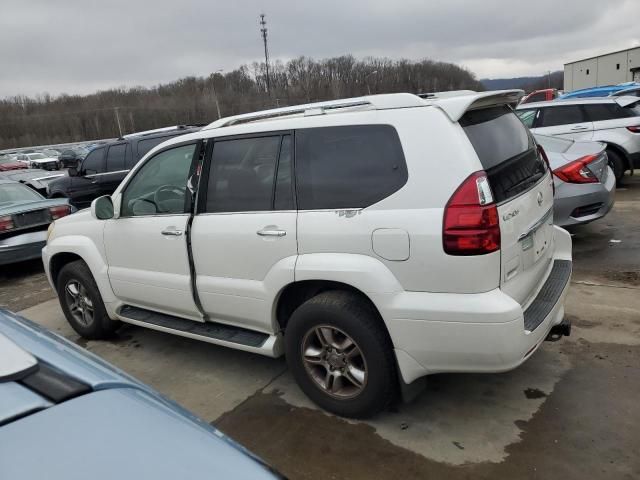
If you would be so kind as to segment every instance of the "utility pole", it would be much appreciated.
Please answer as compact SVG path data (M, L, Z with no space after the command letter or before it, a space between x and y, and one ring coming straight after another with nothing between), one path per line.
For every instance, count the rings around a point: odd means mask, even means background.
M548 74L548 87L550 90L551 86L551 72L549 69Z
M217 111L217 119L221 119L221 112L218 97L215 88L215 75L223 71L224 70L220 69L215 72L214 73L212 77L212 83L211 81L212 86L212 90L214 97L215 102Z
M114 111L118 128L119 132L119 137L122 137L122 131L120 119L119 114L119 107L114 107Z
M264 50L266 70L266 82L267 92L270 97L270 87L269 64L269 55L268 50L267 31L266 25L265 14L261 14L259 23L261 27L260 30L264 45Z

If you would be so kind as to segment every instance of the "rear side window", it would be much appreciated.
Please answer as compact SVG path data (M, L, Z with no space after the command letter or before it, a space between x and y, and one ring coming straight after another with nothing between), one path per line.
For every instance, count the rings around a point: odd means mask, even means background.
M272 210L276 169L282 137L278 135L262 137L215 141L206 199L206 212L234 212L265 211Z
M542 109L542 118L539 127L549 127L576 123L580 123L586 121L583 111L579 105L569 105L563 106L549 107Z
M137 160L141 159L141 158L153 148L163 142L172 137L173 136L162 136L164 137L159 137L141 140L137 143Z
M499 203L509 199L528 189L540 179L546 171L546 166L543 159L538 154L537 147L531 134L509 107L505 106L499 106L485 109L468 111L461 119L460 123L474 148L490 182L495 201Z
M615 103L607 103L605 104L591 104L583 106L590 121L602 121L630 117L635 116L633 112L627 109L621 107Z
M125 170L125 161L127 146L127 144L118 144L110 146L107 154L106 163L106 168L107 172L113 172L118 171Z
M303 210L318 209L363 208L378 202L399 190L407 182L408 174L405 160L398 134L391 125L359 125L355 126L325 127L296 130L296 164L298 208Z

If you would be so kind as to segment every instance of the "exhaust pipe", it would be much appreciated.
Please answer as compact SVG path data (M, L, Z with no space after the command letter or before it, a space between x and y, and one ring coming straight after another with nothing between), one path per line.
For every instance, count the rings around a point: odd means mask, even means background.
M560 340L564 336L570 336L571 330L571 321L564 318L560 324L554 326L549 332L544 341L549 341L554 342Z

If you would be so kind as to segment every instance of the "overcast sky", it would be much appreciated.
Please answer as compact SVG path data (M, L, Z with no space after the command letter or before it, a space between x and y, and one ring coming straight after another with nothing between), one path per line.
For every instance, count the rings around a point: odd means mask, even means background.
M206 75L218 69L231 70L242 64L262 59L263 52L257 17L263 10L267 15L271 59L285 60L302 55L323 58L351 53L357 57L370 55L415 59L429 58L464 65L482 79L544 74L548 70L562 70L563 63L598 54L640 45L639 0L539 0L533 3L515 0L367 0L252 0L147 0L0 0L0 98L20 94L52 93L87 93L112 87L159 84L192 75Z

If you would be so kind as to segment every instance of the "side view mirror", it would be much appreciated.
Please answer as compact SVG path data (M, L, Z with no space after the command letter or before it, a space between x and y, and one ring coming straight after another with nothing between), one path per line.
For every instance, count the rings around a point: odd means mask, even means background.
M68 168L67 172L69 176L73 177L78 176L78 171L77 166L72 166Z
M97 198L91 202L91 213L93 217L99 220L106 220L114 218L114 208L112 200L109 195L105 195Z

